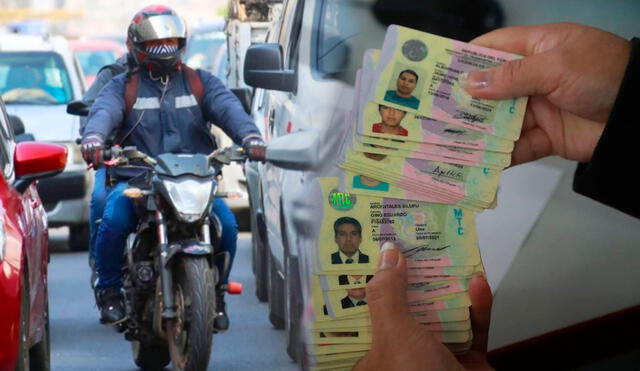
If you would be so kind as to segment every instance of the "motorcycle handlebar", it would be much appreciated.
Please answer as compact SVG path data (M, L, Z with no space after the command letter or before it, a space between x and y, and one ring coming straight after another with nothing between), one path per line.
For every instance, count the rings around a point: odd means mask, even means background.
M105 150L103 155L105 166L115 166L127 163L132 160L140 160L152 166L156 165L157 161L150 156L140 151L135 146L119 147L115 146ZM244 162L248 157L241 148L227 147L221 149L217 149L207 156L210 163L216 163L222 165L227 165L233 162Z

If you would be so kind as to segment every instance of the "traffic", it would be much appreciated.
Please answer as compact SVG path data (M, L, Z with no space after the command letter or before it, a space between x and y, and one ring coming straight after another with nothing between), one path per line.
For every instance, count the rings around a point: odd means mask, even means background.
M637 282L638 209L635 201L616 205L620 195L607 197L587 183L601 171L591 159L602 158L611 122L618 118L637 57L637 4L608 6L590 0L579 14L572 6L544 0L534 6L506 0L412 2L399 0L214 0L121 3L106 2L34 1L4 1L0 10L0 304L0 371L77 370L94 369L188 370L239 369L361 370L512 369L581 369L620 356L636 345L621 328L595 351L590 341L640 313ZM497 38L504 31L558 21L566 23L518 29L518 37L542 35L586 47L562 49L538 76L520 81L523 85L544 82L544 74L560 68L600 82L598 72L608 70L599 103L568 106L540 87L494 93L509 81L473 76L474 69L538 61L537 50ZM589 69L572 52L595 53L588 43L610 48L612 57ZM565 119L561 136L551 123L556 116L578 118L575 139ZM593 351L558 353L558 341ZM430 44L433 33L452 45ZM538 70L530 66L509 76ZM602 245L613 251L604 258ZM587 282L597 294L583 290ZM628 369L623 357L618 369Z

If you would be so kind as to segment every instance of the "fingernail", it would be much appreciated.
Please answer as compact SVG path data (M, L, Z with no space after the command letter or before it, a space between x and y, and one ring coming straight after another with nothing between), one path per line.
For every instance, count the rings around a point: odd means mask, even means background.
M491 74L488 70L479 70L477 71L466 72L459 75L458 80L461 86L466 89L472 88L473 89L478 89L485 88L489 85Z
M387 242L382 245L381 250L381 255L378 268L380 270L390 269L396 266L399 258L399 250L395 249L393 243Z

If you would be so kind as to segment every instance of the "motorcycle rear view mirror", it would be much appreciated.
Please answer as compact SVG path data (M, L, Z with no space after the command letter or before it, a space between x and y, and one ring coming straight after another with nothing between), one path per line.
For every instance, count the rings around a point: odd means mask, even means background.
M75 100L77 101L72 101L67 104L67 113L72 115L81 116L88 116L90 110L90 106L85 102L81 100Z
M320 143L318 130L312 129L292 133L273 139L267 147L266 156L266 161L274 165L285 169L294 170L311 170L317 167L319 162L319 147Z

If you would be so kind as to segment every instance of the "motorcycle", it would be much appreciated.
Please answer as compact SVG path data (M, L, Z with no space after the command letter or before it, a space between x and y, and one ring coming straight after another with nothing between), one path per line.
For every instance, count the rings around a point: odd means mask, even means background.
M243 161L247 158L242 152L229 149L217 150L210 154L161 154L154 159L132 147L114 147L109 150L111 159L105 162L105 166L127 166L145 163L148 170L129 180L125 195L133 200L142 213L136 232L128 237L125 249L125 262L123 270L123 288L127 320L120 325L126 339L132 342L132 350L135 363L143 369L161 369L171 361L175 370L203 370L207 368L211 352L214 329L216 290L226 290L231 294L241 293L240 284L219 285L218 280L229 268L229 253L217 253L222 229L217 218L210 219L209 212L217 188L216 175L221 167L233 161ZM222 266L224 271L219 273L217 266Z
M229 270L229 256L225 253L216 253L222 232L218 218L210 220L208 212L217 188L216 175L220 167L235 161L246 161L245 154L228 148L214 151L211 155L195 154L163 154L154 159L132 147L112 147L109 151L110 160L106 162L106 166L123 166L133 163L145 163L149 170L130 180L125 194L134 200L142 212L136 231L128 237L125 249L125 263L123 269L123 286L127 319L117 327L131 343L134 362L143 369L162 369L171 361L175 370L203 370L207 368L212 348L213 322L217 312L215 306L216 289L225 290L230 294L239 294L242 289L241 285L230 282L226 287L217 283L223 272L218 272L216 262L222 262L223 271ZM320 166L319 148L321 135L317 130L305 130L277 138L268 143L266 163L290 170L313 170ZM90 107L82 100L68 103L67 112L72 115L87 116Z

